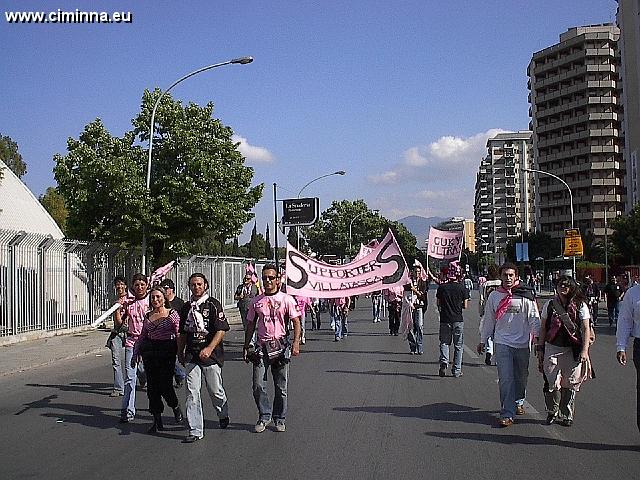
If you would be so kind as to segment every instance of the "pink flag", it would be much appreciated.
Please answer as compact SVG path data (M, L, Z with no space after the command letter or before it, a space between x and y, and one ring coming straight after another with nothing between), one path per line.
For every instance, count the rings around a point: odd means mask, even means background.
M362 294L404 285L410 282L409 277L409 271L402 253L393 234L390 230L383 240L370 251L368 255L345 265L332 265L312 259L288 244L286 262L286 277L287 293L294 295L301 295L312 298L337 298Z
M262 288L259 281L255 267L253 263L249 262L246 266L245 271L245 275L251 275L252 280L252 284L253 283L257 286L259 293L262 293Z
M172 261L167 264L157 269L150 275L149 282L149 286L154 286L162 281L168 272L174 267L175 261Z
M463 246L463 231L443 231L430 227L428 243L427 244L427 255L433 258L444 259L458 259L461 254Z

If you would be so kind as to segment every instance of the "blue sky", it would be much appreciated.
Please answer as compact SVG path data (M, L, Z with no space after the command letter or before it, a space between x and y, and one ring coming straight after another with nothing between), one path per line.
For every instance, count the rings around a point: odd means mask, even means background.
M234 129L248 163L255 168L255 183L265 182L265 195L255 210L260 232L273 220L272 183L282 186L280 198L292 197L311 179L338 170L347 170L347 176L332 176L314 183L305 190L305 195L320 197L321 210L334 200L362 198L373 209L394 220L413 214L425 216L472 216L475 175L489 135L500 130L528 129L527 66L533 53L557 42L559 34L574 26L615 21L616 1L590 0L312 1L55 1L3 1L4 11L98 10L132 12L132 24L10 24L2 20L0 39L5 54L0 76L0 99L4 113L0 117L0 133L13 137L29 167L24 180L37 196L56 183L52 174L54 153L65 153L67 137L77 137L87 123L99 116L114 136L123 134L138 111L144 88L165 87L197 68L248 54L255 58L253 64L224 66L189 79L172 90L173 98L203 104L213 100L217 117ZM247 226L241 240L246 242L252 224Z

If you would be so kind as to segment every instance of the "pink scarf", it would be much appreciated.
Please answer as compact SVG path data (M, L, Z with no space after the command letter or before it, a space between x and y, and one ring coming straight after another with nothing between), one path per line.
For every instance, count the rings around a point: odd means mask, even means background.
M506 294L501 300L497 308L496 313L496 321L501 319L504 316L511 306L513 296L512 292L513 288L516 288L520 283L515 283L512 287L512 289L508 290L501 285L497 290L498 292Z

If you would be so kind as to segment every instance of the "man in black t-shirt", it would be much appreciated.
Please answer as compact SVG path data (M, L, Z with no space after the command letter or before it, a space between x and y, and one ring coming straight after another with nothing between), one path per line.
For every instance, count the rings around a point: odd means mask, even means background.
M460 271L455 265L450 265L446 272L446 276L438 287L436 295L438 308L440 313L440 324L439 339L440 343L439 372L440 377L445 377L449 361L449 348L452 342L454 346L454 358L452 366L452 375L459 378L462 374L463 332L463 316L462 311L467 308L470 295L468 290L462 285Z
M185 303L180 297L176 296L174 281L168 278L163 280L160 284L165 290L170 304L170 308L180 313ZM180 388L184 385L186 374L184 370L177 359L176 359L174 375L175 383L175 387Z
M227 397L222 383L222 368L224 361L223 339L229 325L220 302L206 293L209 287L206 277L200 273L193 273L189 279L189 285L192 295L190 301L185 303L180 313L180 321L178 343L178 358L181 364L185 366L187 381L186 416L190 434L185 438L184 443L192 443L202 438L204 434L204 420L200 393L203 376L218 417L220 428L227 428L229 420Z

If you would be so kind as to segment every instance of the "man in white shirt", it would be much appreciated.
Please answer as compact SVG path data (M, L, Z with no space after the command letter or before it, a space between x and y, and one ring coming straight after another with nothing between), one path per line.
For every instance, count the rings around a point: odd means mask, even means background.
M499 268L499 273L502 284L500 288L490 293L485 306L480 342L476 349L480 355L483 351L488 338L494 336L494 352L498 373L501 406L499 426L504 427L511 426L516 413L523 414L522 406L517 411L516 400L524 398L527 383L530 352L531 335L538 336L540 328L540 318L532 290L521 286L518 281L518 270L514 264L506 263Z
M618 319L616 336L617 340L617 360L623 366L627 364L626 349L630 338L634 336L633 349L633 362L636 370L637 380L636 384L637 404L637 424L640 431L640 286L632 286L625 294L621 303Z

